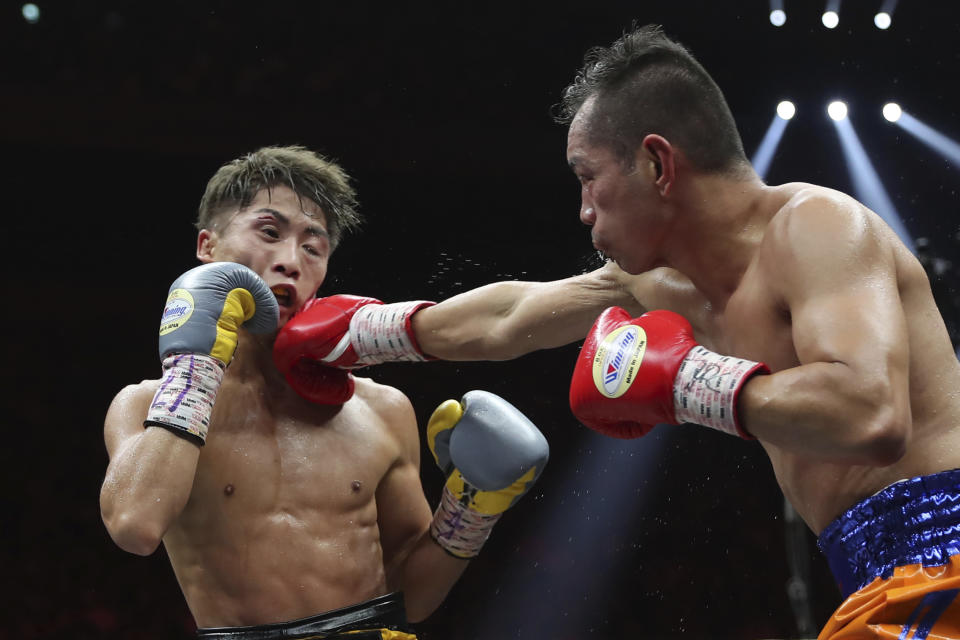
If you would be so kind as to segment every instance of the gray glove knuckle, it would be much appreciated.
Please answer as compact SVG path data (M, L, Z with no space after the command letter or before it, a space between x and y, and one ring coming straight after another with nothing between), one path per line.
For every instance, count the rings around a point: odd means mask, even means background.
M485 391L470 391L463 398L464 414L450 438L450 457L463 476L470 484L483 491L491 491L505 488L534 468L534 481L539 476L549 457L549 446L544 436L530 420L510 403L496 395Z

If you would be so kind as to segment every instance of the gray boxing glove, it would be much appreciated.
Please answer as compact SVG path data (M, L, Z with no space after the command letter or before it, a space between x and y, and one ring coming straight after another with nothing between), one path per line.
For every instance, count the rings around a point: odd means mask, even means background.
M275 330L278 323L279 309L275 297L266 284L254 271L240 264L227 262L214 262L191 269L182 275L171 285L160 324L159 351L164 371L163 379L148 411L144 426L160 426L200 444L205 442L213 405L222 380L224 368L231 361L237 345L240 326L254 333L263 333Z
M449 400L440 405L430 418L427 429L428 445L436 461L447 477L442 498L431 527L431 534L440 546L456 557L469 558L478 554L496 522L505 510L514 505L533 485L542 471L549 457L549 446L544 436L521 412L503 398L485 391L469 391L460 402Z

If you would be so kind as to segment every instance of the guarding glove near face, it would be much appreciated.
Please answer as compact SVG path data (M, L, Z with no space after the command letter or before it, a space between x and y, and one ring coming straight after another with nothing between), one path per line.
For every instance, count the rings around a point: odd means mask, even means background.
M492 393L474 390L465 394L460 402L450 399L439 406L429 420L427 431L428 445L438 465L447 477L442 497L431 526L431 535L440 546L455 557L472 558L478 554L495 524L505 510L512 506L530 489L541 473L549 457L549 446L544 436L522 413L505 400Z
M161 320L159 343L159 352L164 372L161 384L149 408L144 426L160 426L203 445L205 441L212 407L221 383L224 370L231 360L236 348L240 326L253 333L266 333L275 330L278 323L279 309L275 297L260 276L243 265L227 262L216 262L199 266L184 273L171 286Z
M623 308L611 307L601 314L588 334L574 370L570 391L570 405L575 416L586 426L612 437L633 438L643 436L657 423L695 423L748 439L753 437L739 424L736 407L739 392L753 374L770 373L765 364L734 357L717 354L701 346L694 340L692 328L686 318L669 311L651 311L633 320Z

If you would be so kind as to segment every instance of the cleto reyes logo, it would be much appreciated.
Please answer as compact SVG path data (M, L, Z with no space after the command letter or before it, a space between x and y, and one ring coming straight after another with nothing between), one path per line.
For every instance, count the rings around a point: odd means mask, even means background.
M646 346L646 336L643 329L635 325L627 325L609 333L598 347L593 363L593 376L596 387L600 393L609 398L617 398L624 394L634 381L644 355Z

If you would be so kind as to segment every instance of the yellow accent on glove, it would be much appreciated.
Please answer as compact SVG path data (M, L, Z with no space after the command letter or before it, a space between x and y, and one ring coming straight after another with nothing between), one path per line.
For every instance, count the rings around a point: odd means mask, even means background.
M526 492L527 486L533 482L536 476L537 469L534 467L507 487L493 491L481 491L469 485L458 470L454 470L447 482L446 486L457 499L461 500L468 491L473 493L467 506L472 510L485 515L494 515L505 512L512 504L516 497Z
M444 451L445 460L441 460L436 447L437 436L444 432L452 429L460 420L464 412L463 406L459 401L450 399L444 402L435 409L428 422L427 431L428 446L437 464L443 469L451 462L448 453ZM444 434L448 439L450 434Z
M238 333L239 327L253 316L256 310L256 304L252 294L245 289L235 288L227 294L222 310L217 322L217 336L210 355L227 365L231 361L238 342Z
M516 497L523 494L536 477L537 468L533 467L507 487L493 491L481 491L470 485L463 477L460 471L454 467L447 480L446 486L457 500L462 502L465 495L469 496L468 508L485 515L495 515L506 511L511 505ZM444 470L453 464L445 445L438 451L437 444L438 437L449 443L449 433L444 433L454 428L463 415L464 409L461 403L455 400L447 400L435 410L428 421L427 432L428 445L438 465Z

